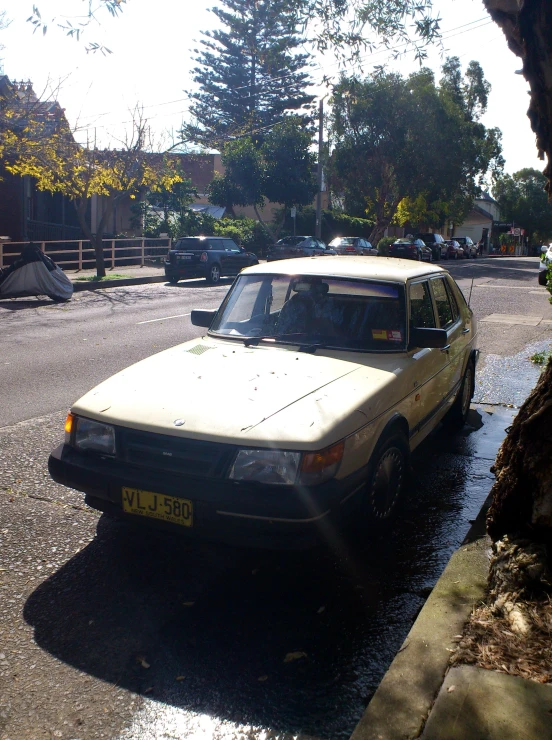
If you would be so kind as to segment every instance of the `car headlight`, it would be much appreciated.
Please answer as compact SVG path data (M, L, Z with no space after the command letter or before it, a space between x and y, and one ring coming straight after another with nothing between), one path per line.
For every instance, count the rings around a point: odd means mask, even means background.
M73 444L77 449L89 451L93 451L108 455L115 455L116 451L115 440L115 431L112 426L80 417L73 417L72 430Z
M253 481L270 484L291 485L297 483L308 486L320 485L336 475L344 452L344 443L343 441L321 451L304 453L278 450L260 449L251 450L247 449L239 450L229 474L229 479L244 481Z
M264 483L284 485L293 485L296 480L301 456L299 452L295 452L265 449L243 449L238 451L233 465L229 474L230 479L242 481L254 481Z

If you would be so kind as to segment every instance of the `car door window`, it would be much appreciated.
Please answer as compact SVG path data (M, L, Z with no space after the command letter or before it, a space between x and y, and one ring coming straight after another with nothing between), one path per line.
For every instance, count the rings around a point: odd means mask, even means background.
M450 280L446 280L445 284L451 308L453 319L453 323L456 323L460 315L458 304L452 288Z
M435 328L436 326L434 311L429 288L428 281L411 284L410 291L410 318L411 326L415 328Z
M457 306L456 309L456 318L453 312L449 295L446 287L444 278L436 278L431 281L440 325L441 329L447 329L454 324L457 316Z
M233 240L229 239L224 239L223 242L225 250L236 252L239 252L239 249Z

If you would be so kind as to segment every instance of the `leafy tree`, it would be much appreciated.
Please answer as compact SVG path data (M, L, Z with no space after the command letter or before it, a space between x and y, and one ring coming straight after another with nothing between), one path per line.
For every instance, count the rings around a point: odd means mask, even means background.
M147 236L156 237L161 233L167 233L172 237L180 236L180 221L188 211L190 205L197 196L197 191L192 185L191 179L185 177L179 167L175 166L174 172L182 179L175 182L168 188L162 186L153 190L149 189L142 195L140 200L132 207L133 215L130 225L136 228L143 228L143 233Z
M446 221L460 222L471 207L475 195L479 192L478 183L488 170L500 170L502 162L499 130L487 130L482 124L469 118L469 111L478 116L483 108L485 84L481 93L473 93L471 82L451 88L447 86L437 87L431 70L423 69L406 78L393 74L376 74L363 81L355 79L343 79L334 91L331 129L334 147L331 163L332 186L344 194L348 212L370 216L376 221L370 240L376 244L389 223L419 223L440 228Z
M297 3L293 0L221 0L221 6L212 9L223 27L204 33L203 48L195 59L199 66L194 69L194 80L201 88L190 96L194 101L189 111L197 122L183 127L182 138L214 148L220 148L224 142L241 135L267 132L285 116L286 112L307 108L314 98L304 91L311 81L306 71L309 56L297 50L304 40L298 33L298 20Z
M497 180L493 188L493 194L500 206L502 218L513 223L525 229L531 243L545 244L552 240L552 205L548 199L546 191L546 176L539 171L532 168L525 168L511 175L505 175Z
M12 150L12 159L7 168L12 174L33 177L39 190L59 192L71 199L75 207L81 228L94 247L98 277L105 276L102 238L117 203L126 197L137 198L143 190L171 189L175 183L181 180L172 163L163 157L151 155L146 149L149 133L148 124L138 115L134 117L132 132L121 150L100 150L96 148L85 148L76 143L65 119L61 119L52 130L50 121L42 119L28 119L26 126L11 142ZM89 200L93 195L101 196L102 213L94 234L86 218Z
M264 138L262 144L252 137L244 137L227 143L223 149L222 162L225 167L225 176L215 178L210 188L210 202L231 209L235 206L252 206L258 219L272 240L276 241L283 224L283 216L280 223L273 227L265 221L259 209L268 201L283 205L284 209L293 205L305 205L312 202L316 189L314 178L314 156L310 151L311 137L304 120L297 116L291 116L275 126Z

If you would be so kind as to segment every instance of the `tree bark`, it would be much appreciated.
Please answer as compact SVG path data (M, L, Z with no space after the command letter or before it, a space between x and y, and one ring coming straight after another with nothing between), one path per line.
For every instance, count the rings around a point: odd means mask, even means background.
M496 481L491 491L493 499L487 517L487 528L492 540L497 541L507 535L511 538L526 538L543 542L552 541L552 361L548 363L537 384L520 409L499 451L493 470L496 476Z

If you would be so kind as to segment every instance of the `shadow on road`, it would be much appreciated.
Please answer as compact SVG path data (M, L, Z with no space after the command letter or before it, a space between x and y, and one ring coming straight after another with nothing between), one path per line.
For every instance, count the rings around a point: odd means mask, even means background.
M495 280L505 280L533 284L537 284L539 258L478 258L474 260L457 260L441 261L439 265L450 271L456 279L467 278L483 279L488 278Z
M470 425L452 439L441 433L428 438L414 456L412 478L401 515L391 532L361 531L352 542L344 541L337 554L321 549L299 554L266 553L206 544L191 546L158 534L143 534L102 516L95 539L34 591L25 604L24 617L33 628L38 646L79 670L160 702L156 711L163 712L168 704L193 717L197 713L231 722L273 728L279 738L315 736L335 740L348 737L452 552L459 546L493 482L488 470L491 460L475 455L493 416L472 411Z

